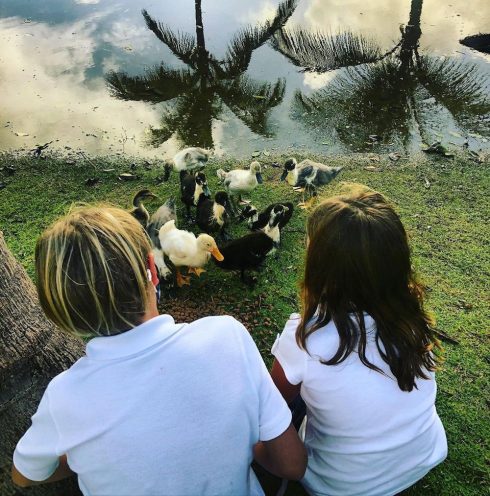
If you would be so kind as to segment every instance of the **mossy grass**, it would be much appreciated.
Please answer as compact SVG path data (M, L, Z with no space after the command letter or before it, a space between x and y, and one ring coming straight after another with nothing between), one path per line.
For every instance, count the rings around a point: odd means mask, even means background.
M347 157L315 157L331 165L344 166L342 173L330 184L322 188L320 197L338 193L346 182L361 183L381 192L391 199L405 224L411 240L414 266L429 289L428 306L437 319L437 328L457 340L459 344L444 343L445 362L438 376L438 411L446 429L449 445L449 458L407 493L416 495L482 495L490 488L488 465L490 431L489 416L489 329L490 315L489 302L490 260L488 220L490 216L490 177L488 164L479 164L462 155L452 159L419 157L391 162L386 158L374 162L366 155L354 155ZM0 167L13 166L15 171L12 176L0 171L0 181L7 185L0 192L0 226L11 249L32 277L35 240L44 228L76 202L109 202L126 208L130 206L132 195L141 188L150 188L160 199L146 205L151 212L172 195L178 201L181 227L186 227L179 197L177 173L172 174L169 183L157 184L157 177L162 175L161 164L147 165L142 160L117 157L82 158L75 163L55 154L42 159L4 153L0 158ZM209 264L207 272L174 295L185 300L221 303L226 310L227 305L253 304L257 310L250 329L266 361L271 362L270 347L290 313L298 310L297 295L304 253L304 228L307 212L297 209L283 236L283 243L277 258L269 257L266 267L258 276L258 284L252 290L241 283L237 274L224 272ZM265 183L250 195L253 202L259 209L275 201L299 201L301 196L279 180L281 169L272 167L271 162L283 163L285 156L258 158L267 167L263 172ZM246 160L214 159L206 169L211 191L221 189L214 170L249 165ZM133 181L120 181L117 176L128 171L140 178ZM246 233L246 225L238 224L231 229L234 236ZM85 185L85 179L98 178L99 182L93 186Z

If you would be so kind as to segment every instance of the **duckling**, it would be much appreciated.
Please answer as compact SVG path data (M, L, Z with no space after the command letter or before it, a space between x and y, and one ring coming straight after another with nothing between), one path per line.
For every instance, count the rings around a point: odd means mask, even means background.
M281 181L287 180L289 184L295 188L300 188L309 193L311 197L317 195L316 188L319 186L325 185L335 178L339 172L344 168L342 167L333 167L306 159L298 164L296 158L291 158L285 162L283 173L281 177ZM300 206L305 207L304 194L303 201Z
M222 169L218 169L217 172L218 177L222 180L225 188L230 197L237 195L240 202L242 201L241 196L244 193L249 193L255 189L257 185L263 183L263 179L261 173L261 166L259 162L254 161L250 164L250 168L246 170L242 169L236 169L226 172ZM235 210L233 202L231 202L233 210Z
M201 193L197 206L197 223L200 229L207 233L218 232L223 240L228 240L230 237L226 230L229 223L229 216L227 210L229 206L229 198L227 193L223 191L218 191L215 195L214 201L206 197L204 193Z
M163 180L168 181L172 169L178 172L185 170L190 171L200 170L204 168L213 152L212 151L197 147L189 147L180 151L171 159L166 160L164 166L164 175Z
M207 234L200 234L197 238L193 233L183 230L179 230L175 225L175 220L170 220L159 229L159 238L163 253L167 255L176 268L176 282L179 287L185 284L190 284L190 276L183 276L180 272L180 267L187 266L189 274L194 273L199 277L201 273L205 271L202 267L209 261L211 255L217 260L222 261L224 258L217 246L215 240Z
M130 212L145 229L151 217L142 202L147 199L157 198L157 196L147 189L144 189L139 191L134 195L133 200L133 207Z
M248 204L243 207L239 216L239 220L240 222L244 220L248 221L247 222L248 227L253 230L253 224L258 221L259 215L258 209L252 204Z
M170 220L177 221L177 218L174 199L171 198L161 205L155 213L151 215L149 222L146 228L148 234L152 245L152 250L155 264L158 270L159 278L168 281L172 273L165 261L159 237L159 231L162 226Z
M202 193L207 197L211 195L207 183L206 175L202 172L197 172L192 174L184 170L180 172L181 196L182 201L186 206L186 216L188 221L193 222L190 209L191 206L196 206Z
M227 270L239 270L242 282L250 285L254 283L255 279L245 279L245 270L258 270L266 259L267 255L273 253L280 240L280 233L279 224L286 213L284 209L280 212L276 213L272 213L269 221L263 230L255 231L235 240L230 241L222 246L220 250L224 257L224 261L215 261L216 265L221 268Z
M288 223L292 216L294 208L292 203L288 202L276 203L269 205L266 209L259 213L253 205L247 205L242 209L241 218L247 220L248 227L252 230L259 230L264 228L270 220L272 211L277 214L284 209L284 212L279 223L279 228L281 229Z
M245 270L258 270L262 265L266 258L267 254L273 250L274 246L274 242L268 235L261 231L255 231L239 238L228 242L219 248L225 260L214 262L217 266L225 270L239 270L242 282L251 285L255 280L245 277Z

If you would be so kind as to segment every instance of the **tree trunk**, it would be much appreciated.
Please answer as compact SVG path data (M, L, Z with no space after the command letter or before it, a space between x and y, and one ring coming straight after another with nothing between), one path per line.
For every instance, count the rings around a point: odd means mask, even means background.
M5 496L28 494L34 496L65 496L80 495L76 478L23 490L14 487L11 481L10 472L13 451L17 442L30 425L30 418L35 412L41 397L50 379L68 367L83 354L83 342L57 331L54 325L47 320L39 305L35 289L26 272L9 251L0 230L0 495Z
M205 53L205 42L203 26L202 13L201 4L201 0L195 0L195 11L196 31L197 45L200 52Z
M408 24L405 28L404 34L402 38L402 43L400 53L400 59L402 64L402 68L407 72L408 72L413 62L413 56L417 51L420 38L422 33L421 28L421 17L423 2L423 0L412 0L411 5L410 16Z
M198 72L201 76L201 80L206 80L209 76L209 60L205 45L204 30L202 16L201 4L201 0L195 0L195 10L196 32L197 45L198 57Z

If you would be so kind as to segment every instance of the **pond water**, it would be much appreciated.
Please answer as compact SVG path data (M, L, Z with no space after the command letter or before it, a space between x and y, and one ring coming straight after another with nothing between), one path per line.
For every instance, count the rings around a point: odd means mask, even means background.
M299 0L201 0L42 0L0 0L0 91L1 97L0 150L30 149L53 140L51 147L82 150L91 154L124 153L159 159L186 145L213 147L218 155L249 156L256 151L279 152L297 148L326 153L344 153L352 151L397 151L403 154L417 152L424 144L439 140L450 149L465 146L475 150L490 150L490 54L460 45L462 37L490 32L490 2L486 0Z

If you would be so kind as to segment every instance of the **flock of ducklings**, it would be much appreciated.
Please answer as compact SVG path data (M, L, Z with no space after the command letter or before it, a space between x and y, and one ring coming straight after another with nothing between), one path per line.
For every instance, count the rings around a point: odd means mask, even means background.
M212 199L203 170L213 152L200 148L194 147L181 150L172 159L165 162L164 180L168 181L172 170L179 174L181 199L185 206L187 223L196 223L202 232L197 236L192 232L178 228L175 200L169 198L151 217L142 201L157 197L147 189L139 191L134 197L131 213L147 231L152 244L153 255L160 279L168 282L174 280L179 287L190 283L190 274L200 276L211 257L220 269L239 271L243 282L253 284L256 280L245 272L260 269L266 258L280 246L281 231L291 218L294 205L290 202L273 203L260 212L248 201L242 200L242 195L249 195L262 181L260 162L253 161L248 169L235 169L227 172L222 169L216 171L224 190L216 193ZM306 207L304 194L316 195L316 187L329 183L340 171L341 167L331 167L308 159L298 163L293 157L285 162L281 181L286 179L293 189L303 191L303 201L299 206ZM252 232L233 240L227 230L233 219L240 221L245 220ZM183 276L181 270L187 266L188 274ZM212 234L221 240L219 248ZM196 215L192 217L192 209L195 209Z

